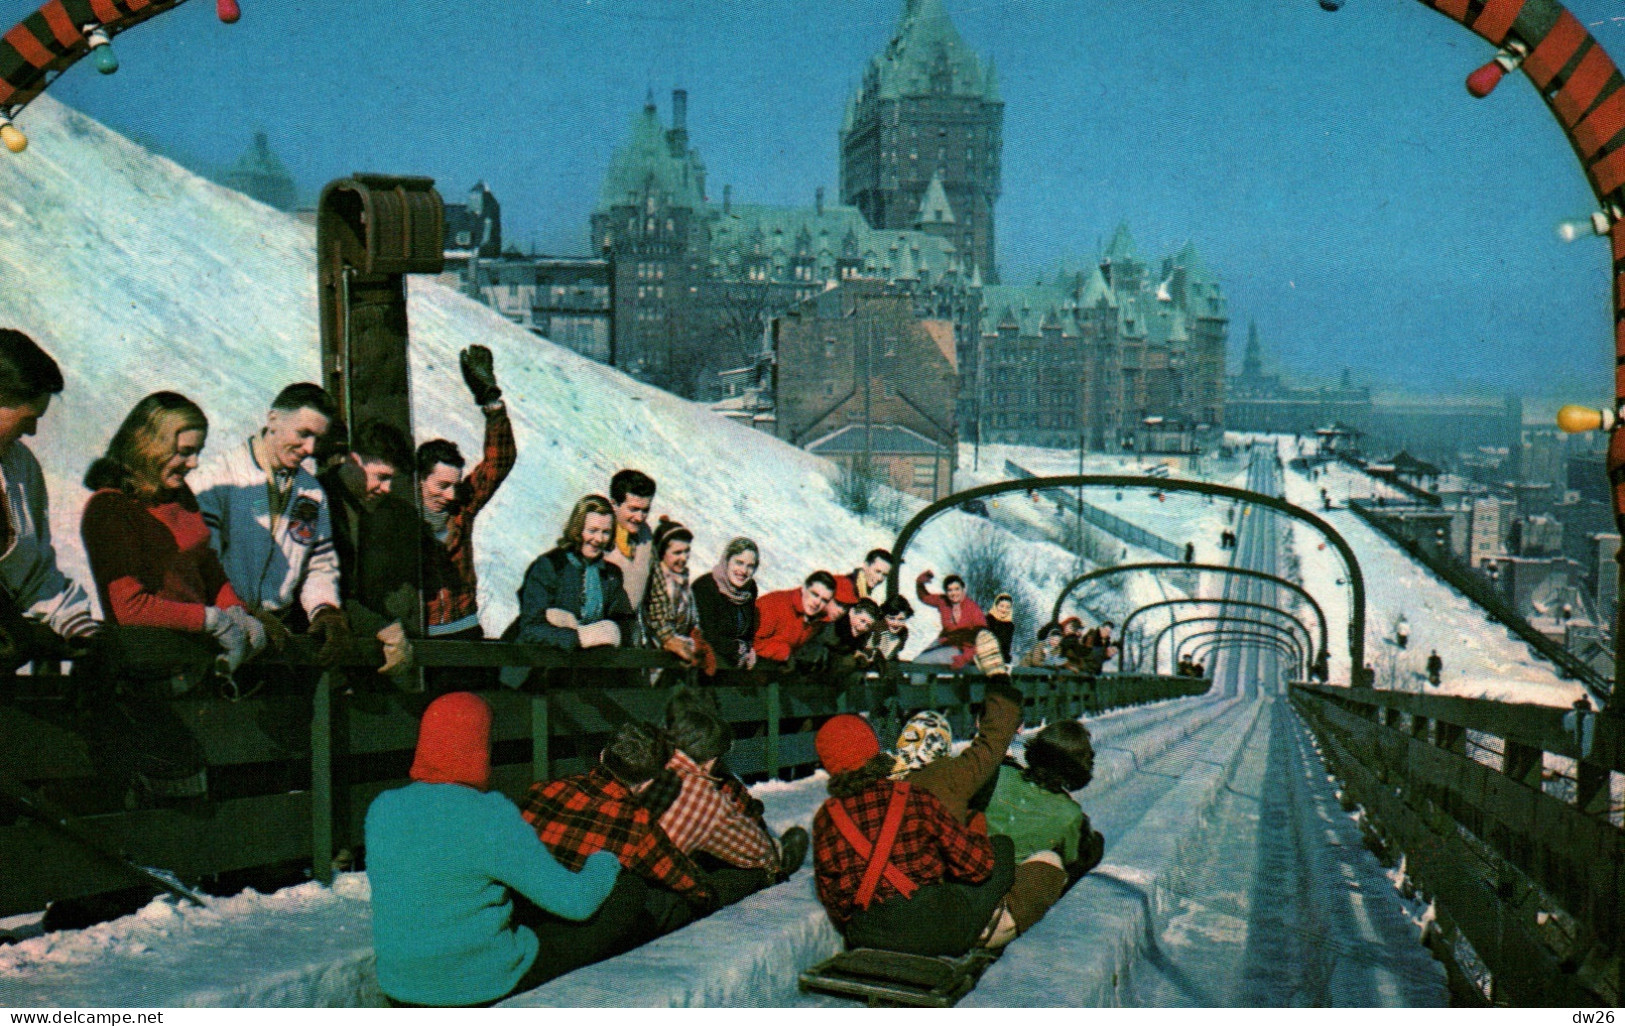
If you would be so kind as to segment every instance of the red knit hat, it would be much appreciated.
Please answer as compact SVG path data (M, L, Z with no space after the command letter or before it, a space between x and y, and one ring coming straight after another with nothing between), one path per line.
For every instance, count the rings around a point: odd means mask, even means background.
M823 767L832 775L848 772L859 768L881 751L876 735L867 721L855 714L840 714L827 721L818 731L815 737L815 747Z
M469 692L453 692L435 699L426 709L421 722L414 762L410 770L411 780L432 783L458 783L483 791L488 790L490 778L490 737L491 710L483 699Z

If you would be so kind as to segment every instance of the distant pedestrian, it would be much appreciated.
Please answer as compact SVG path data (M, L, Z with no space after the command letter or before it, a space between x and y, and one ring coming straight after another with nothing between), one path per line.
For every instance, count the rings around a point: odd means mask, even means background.
M1194 543L1188 541L1185 546L1183 559L1186 564L1193 564L1195 561L1195 552Z
M1433 686L1440 686L1443 664L1442 659L1436 650L1432 650L1426 662L1426 670L1429 682Z
M1409 636L1409 627L1408 622L1402 614L1396 623L1395 630L1396 645L1402 650L1407 648Z

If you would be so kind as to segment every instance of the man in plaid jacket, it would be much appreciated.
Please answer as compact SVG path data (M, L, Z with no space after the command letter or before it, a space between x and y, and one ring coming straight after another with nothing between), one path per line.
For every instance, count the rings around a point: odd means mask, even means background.
M717 908L717 894L706 875L659 827L656 814L643 802L643 793L671 758L671 744L655 727L635 722L622 725L605 748L598 766L585 773L532 785L520 809L555 857L566 868L576 872L593 852L605 850L617 855L622 865L648 883L647 920L663 934Z
M725 906L796 873L804 860L810 840L805 829L795 825L777 842L762 817L763 805L750 794L741 781L719 763L732 746L732 728L699 693L680 688L667 705L666 728L675 748L665 768L673 774L646 794L646 803L659 811L660 827L680 850L692 854L717 890L720 904Z
M830 796L814 816L814 858L817 892L833 923L844 933L849 948L868 947L932 956L965 954L973 946L986 945L1004 911L1002 901L1014 878L1014 846L1008 837L988 837L965 828L931 793L888 779L892 758L882 755L872 728L860 717L844 713L829 720L814 738L819 757L830 776Z
M416 456L421 511L426 526L423 540L424 578L438 586L425 595L427 611L426 632L429 636L478 640L484 637L478 614L473 528L476 516L485 508L518 460L514 432L497 382L491 351L476 344L459 353L463 377L485 419L483 459L467 476L463 476L464 458L455 443L437 438L419 446Z

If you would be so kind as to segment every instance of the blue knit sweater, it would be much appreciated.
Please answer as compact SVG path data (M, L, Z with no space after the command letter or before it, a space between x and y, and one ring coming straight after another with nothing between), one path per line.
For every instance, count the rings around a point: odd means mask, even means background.
M619 861L606 851L592 854L579 874L560 867L508 797L457 784L416 782L378 795L364 821L378 982L386 995L409 1003L442 1006L478 1004L506 995L537 958L538 940L530 928L510 926L510 887L550 912L575 921L589 918L606 899L619 873Z

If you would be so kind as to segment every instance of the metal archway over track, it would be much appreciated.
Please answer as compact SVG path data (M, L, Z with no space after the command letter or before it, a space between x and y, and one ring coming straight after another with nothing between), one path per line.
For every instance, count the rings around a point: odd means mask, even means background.
M1215 605L1257 610L1280 616L1303 631L1303 640L1312 661L1316 651L1309 629L1294 615L1282 609L1262 603L1244 600L1199 598L1178 598L1159 601L1142 606L1136 609L1125 618L1119 632L1120 638L1126 642L1130 626L1141 614L1164 608L1186 605ZM1325 640L1324 633L1321 638L1322 650L1324 651Z
M1366 599L1364 580L1357 557L1345 539L1330 524L1309 511L1276 497L1240 488L1206 482L1132 475L1066 475L1003 481L956 492L925 507L904 525L892 547L894 562L888 581L888 596L897 595L907 546L923 526L940 514L971 500L1038 489L1090 487L1095 488L1132 488L1209 495L1267 508L1309 525L1334 547L1343 563L1351 591L1349 634L1351 684L1370 684L1363 670Z
M1307 603L1315 613L1319 629L1320 650L1326 653L1328 642L1328 621L1323 609L1316 599L1300 585L1285 578L1262 571L1219 564L1171 562L1146 562L1119 565L1101 568L1076 577L1063 588L1052 609L1051 620L1058 622L1067 599L1074 591L1090 581L1130 572L1198 571L1245 577L1262 580L1293 591ZM1223 598L1202 601L1223 602Z
M1233 643L1273 647L1296 662L1295 672L1299 680L1307 671L1307 666L1304 662L1301 648L1295 638L1287 634L1272 634L1263 632L1221 627L1193 635L1179 641L1171 654L1177 665L1177 657L1186 646L1191 644L1217 646ZM1251 626L1268 626L1252 622L1246 622Z
M1250 618L1214 615L1187 619L1171 624L1159 631L1149 646L1153 671L1157 666L1162 639L1178 627L1212 624L1220 625L1210 630L1181 638L1176 637L1172 645L1172 654L1194 638L1226 631L1224 624L1234 624L1238 627L1257 628L1273 632L1267 636L1280 638L1291 643L1300 660L1305 660L1302 670L1307 674L1308 666L1307 659L1309 654L1293 632L1285 625Z

